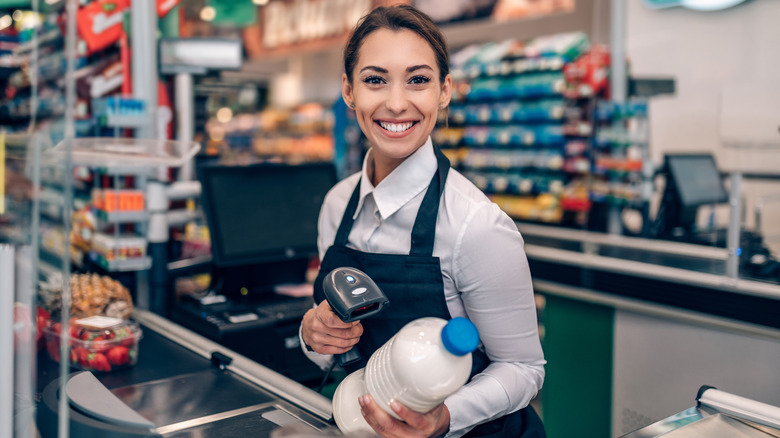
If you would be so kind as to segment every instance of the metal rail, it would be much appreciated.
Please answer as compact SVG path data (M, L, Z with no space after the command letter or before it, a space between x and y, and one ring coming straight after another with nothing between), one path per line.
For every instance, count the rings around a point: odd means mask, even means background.
M728 259L728 249L658 240L631 237L570 229L559 227L542 226L518 222L517 227L521 234L552 238L560 240L580 242L615 247L645 250L646 251L724 261Z
M626 273L640 277L673 281L678 283L724 290L731 292L780 300L780 285L741 279L732 279L724 276L704 273L640 262L625 260L588 253L582 253L534 245L525 245L525 251L529 258L587 268L619 273Z

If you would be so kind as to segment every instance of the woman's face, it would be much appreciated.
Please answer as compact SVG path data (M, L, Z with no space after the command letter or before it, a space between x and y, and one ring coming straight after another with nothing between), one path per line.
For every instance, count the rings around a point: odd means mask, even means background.
M359 125L372 146L376 166L384 166L389 172L424 144L435 125L438 111L449 103L451 91L451 78L448 74L443 84L439 78L440 73L433 50L427 41L414 32L406 29L395 31L381 29L371 33L363 42L353 74L352 84L344 74L342 81L343 97L347 103L353 103Z

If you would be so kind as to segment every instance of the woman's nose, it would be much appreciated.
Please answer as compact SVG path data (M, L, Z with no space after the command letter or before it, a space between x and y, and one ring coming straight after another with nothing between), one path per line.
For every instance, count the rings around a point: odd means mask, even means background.
M386 102L386 107L392 112L397 114L401 113L407 109L408 105L408 100L404 90L402 86L393 86L389 91Z

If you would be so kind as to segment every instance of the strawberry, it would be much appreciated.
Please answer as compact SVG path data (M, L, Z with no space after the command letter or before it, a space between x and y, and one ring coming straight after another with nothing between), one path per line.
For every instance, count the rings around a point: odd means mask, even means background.
M70 334L71 342L75 339L79 339L81 338L81 334L80 329L76 326L71 324L70 329Z
M71 356L73 361L78 363L78 365L84 368L89 366L88 361L89 351L83 347L77 346L72 348L72 352ZM73 359L75 354L75 361Z
M40 307L36 307L36 314L37 332L35 338L38 344L38 351L42 350L46 342L46 338L44 335L43 329L46 328L51 320L51 315L44 308Z
M105 339L101 336L97 336L99 337L94 338L92 342L91 350L98 353L106 353L110 348L111 342Z
M42 345L42 339L44 335L43 329L48 325L51 318L50 313L41 307L36 307L36 318L37 328L36 339L39 345Z
M107 372L111 372L111 366L108 360L104 354L100 353L93 353L88 356L88 366L97 371Z
M47 341L46 346L47 350L49 354L50 358L56 362L60 362L60 353L59 346L57 338L52 337Z
M108 361L113 365L118 366L127 364L129 357L129 351L127 347L121 346L117 346L109 350L107 354Z

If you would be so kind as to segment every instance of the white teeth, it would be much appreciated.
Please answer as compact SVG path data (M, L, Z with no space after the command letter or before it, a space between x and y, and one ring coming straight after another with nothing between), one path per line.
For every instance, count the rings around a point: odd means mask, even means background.
M414 122L401 123L399 124L383 122L379 122L380 126L389 131L394 132L402 132L407 130L411 128L414 124Z

